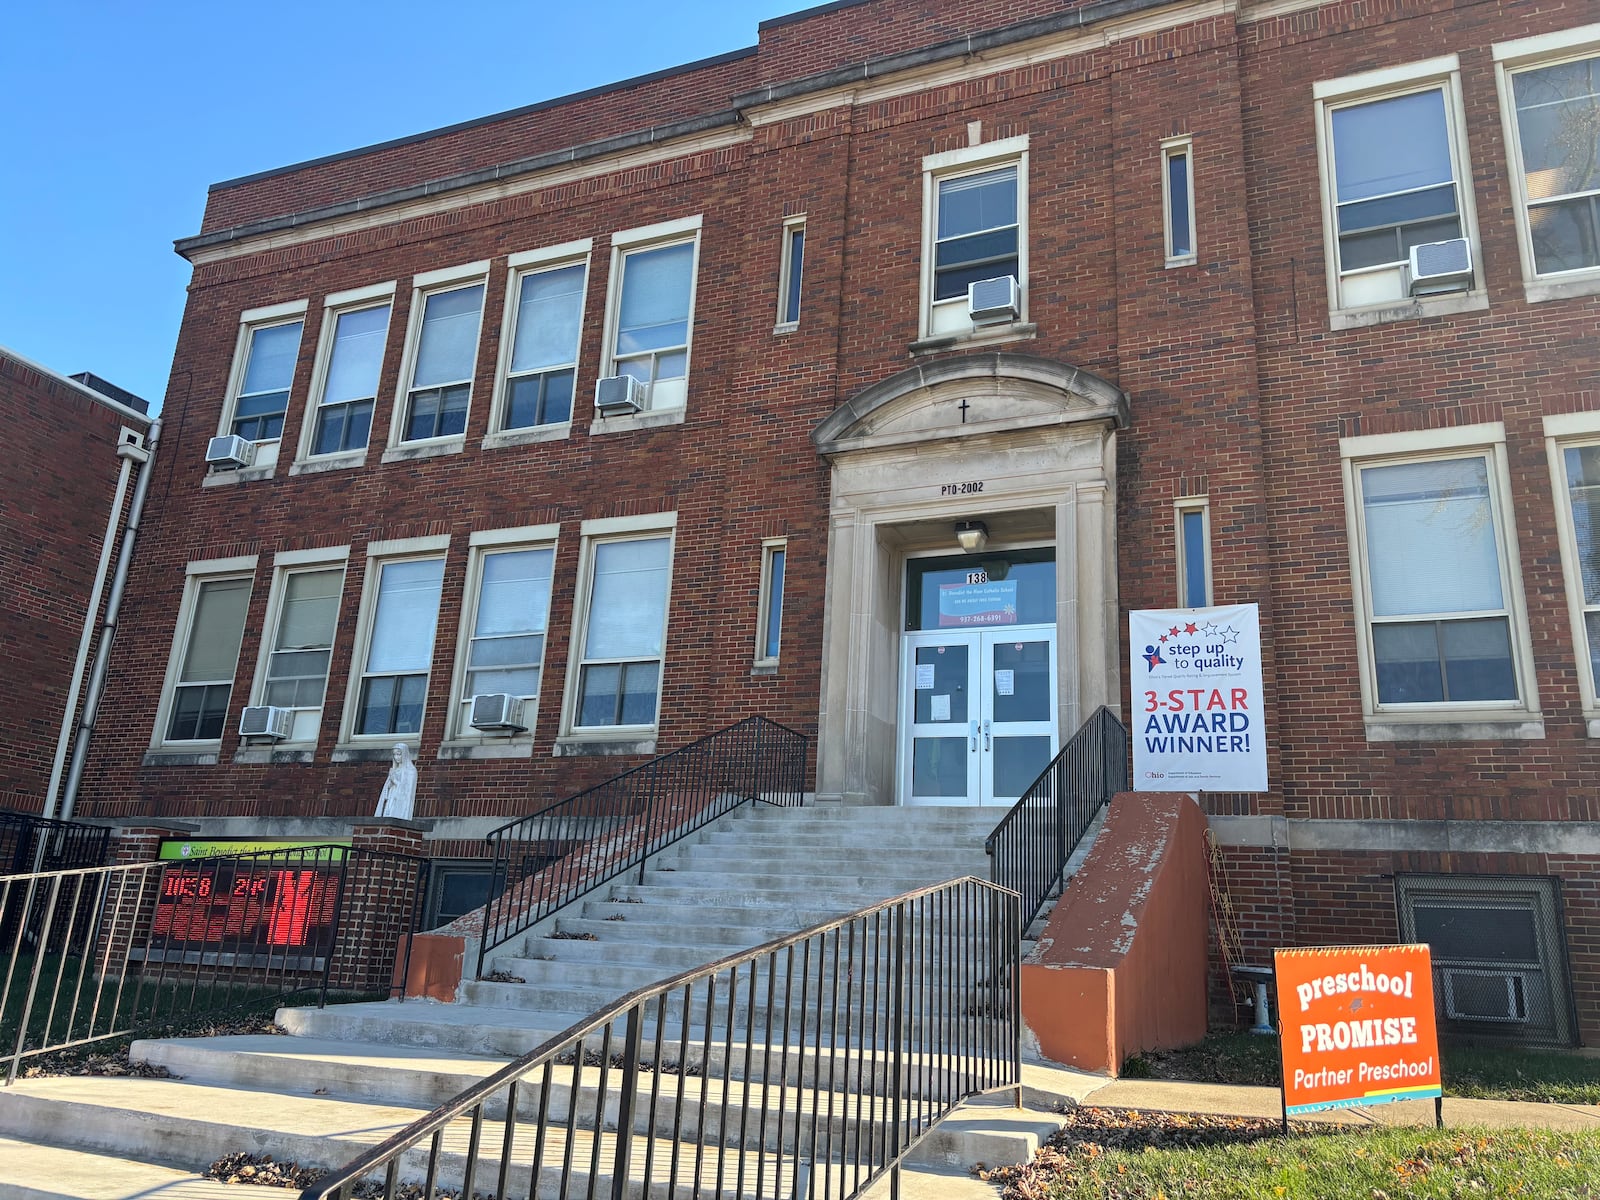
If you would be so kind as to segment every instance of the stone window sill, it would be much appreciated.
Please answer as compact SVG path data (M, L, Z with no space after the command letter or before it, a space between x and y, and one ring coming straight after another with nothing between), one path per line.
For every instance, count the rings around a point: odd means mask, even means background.
M621 737L606 739L587 737L566 737L557 739L552 752L554 757L598 757L654 755L657 751L654 732L631 739Z
M381 456L381 462L386 463L423 460L460 453L465 447L465 437L453 437L445 439L400 445L387 448Z
M1033 339L1037 337L1038 329L1036 324L1019 322L965 333L939 335L922 338L910 344L909 351L914 356L927 355L957 349L967 349Z
M342 743L334 747L329 761L336 763L361 763L390 762L393 754L393 748L396 744L404 743L410 746L414 761L417 757L417 744L402 736L380 744L364 744Z
M1370 327L1389 323L1489 310L1488 293L1480 290L1469 292L1397 301L1391 304L1354 309L1335 310L1330 313L1330 330L1337 331Z
M482 442L482 449L506 448L564 440L570 438L571 422L563 422L548 425L495 432L486 435Z
M202 480L202 488L209 488L229 486L271 478L275 470L275 466L261 466L228 470L210 471Z
M1600 294L1600 272L1581 277L1562 280L1550 279L1524 281L1525 297L1528 303L1536 303L1589 296Z
M315 746L305 744L291 745L281 744L275 745L254 745L242 746L233 754L232 763L240 765L311 764L315 757Z
M660 411L649 411L613 417L595 417L589 428L590 435L600 435L657 428L683 424L685 420L685 408L678 407Z
M488 741L450 741L441 743L436 756L442 761L530 759L533 752L532 739L525 736Z
M293 476L315 474L346 469L360 468L365 464L366 450L298 461L291 465L289 474Z
M1368 716L1364 719L1368 743L1419 742L1465 742L1545 739L1543 716L1536 713L1479 713L1470 715L1436 713L1414 718L1396 718L1392 716Z
M208 749L177 750L154 748L145 753L142 760L142 766L205 766L216 765L220 760L220 748Z

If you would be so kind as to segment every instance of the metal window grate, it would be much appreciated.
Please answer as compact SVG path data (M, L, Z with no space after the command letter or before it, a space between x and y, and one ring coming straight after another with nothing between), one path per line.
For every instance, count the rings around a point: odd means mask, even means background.
M1576 1021L1569 981L1566 944L1558 880L1553 877L1397 874L1396 895L1401 940L1426 943L1431 947L1438 1021L1441 1034L1462 1039L1553 1045L1576 1045Z

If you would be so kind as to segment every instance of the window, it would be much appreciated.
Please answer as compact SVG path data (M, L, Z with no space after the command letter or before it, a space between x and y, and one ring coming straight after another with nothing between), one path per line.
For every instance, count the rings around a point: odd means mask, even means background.
M1451 874L1439 875L1396 874L1395 881L1400 941L1429 944L1435 980L1434 993L1440 1032L1479 1040L1571 1045L1575 1042L1568 957L1558 877Z
M1211 604L1208 503L1202 498L1185 498L1177 503L1175 510L1179 603L1180 607L1205 607Z
M343 585L345 548L334 551L285 552L277 557L278 574L268 612L269 637L263 648L264 662L257 672L259 692L257 702L292 711L289 742L314 742L320 723ZM291 568L290 564L319 560L321 565ZM327 562L331 557L339 560L333 566Z
M1330 299L1334 309L1409 303L1409 248L1418 244L1463 238L1476 242L1471 212L1471 189L1459 186L1471 176L1467 168L1455 57L1450 57L1316 86L1329 238Z
M364 451L367 447L387 336L391 303L361 304L360 300L392 295L393 283L327 298L318 375L313 387L314 413L307 426L304 457L317 457Z
M1400 712L1447 708L1525 710L1532 707L1532 684L1524 675L1530 657L1511 565L1517 559L1506 515L1502 430L1497 425L1342 440L1354 533L1352 563L1360 585L1365 691L1371 712ZM1419 448L1406 456L1366 457L1387 448ZM1427 452L1419 452L1427 438L1436 442Z
M472 697L500 692L523 700L522 725L532 728L533 705L540 695L542 666L548 623L554 555L553 546L507 548L482 548L477 551L469 586L471 616L460 674L458 736L474 736L470 723Z
M508 431L568 423L571 419L587 277L587 264L580 262L512 272L509 306L510 334L499 429Z
M353 733L357 736L415 735L420 732L429 672L431 665L444 566L442 557L376 562L377 581L372 590L372 614L364 662L361 670Z
M800 319L804 258L805 224L803 217L789 219L784 223L779 288L778 331L786 331L797 327Z
M415 277L407 371L409 381L397 405L400 415L397 442L410 442L464 436L475 368L485 287L483 277L488 264L478 263ZM472 280L462 285L463 275Z
M1165 227L1165 258L1167 267L1189 265L1196 261L1195 211L1192 184L1192 145L1189 137L1162 142L1163 173L1162 178Z
M281 437L301 339L306 303L302 301L245 312L241 317L240 337L231 381L225 423L220 432L232 433L256 443L274 443ZM274 452L271 461L263 461L263 447L258 446L256 465L269 466L276 461Z
M251 592L251 574L201 575L202 570L253 568L254 559L191 565L168 681L166 710L160 726L162 742L216 742L223 736Z
M1022 288L1026 282L1026 135L929 156L924 159L924 259L922 336L966 335L973 330L966 303L970 283L1011 275Z
M1498 67L1514 191L1518 198L1518 227L1526 281L1548 280L1555 288L1530 289L1529 300L1591 292L1600 273L1600 24L1495 46L1494 53ZM1558 289L1579 273L1588 273L1590 286L1576 293Z
M646 408L653 410L682 408L686 398L698 238L671 237L665 230L699 229L699 217L615 235L607 362L603 375L630 375L646 385Z
M758 630L756 654L756 666L776 666L780 655L786 552L786 542L782 540L764 542L758 613Z
M631 727L654 727L657 723L668 606L673 516L645 518L620 518L585 522L581 573L583 602L573 643L580 650L573 658L568 727L575 733ZM658 532L656 536L637 535L652 525Z
M1600 736L1600 622L1600 413L1587 412L1549 416L1544 419L1548 455L1556 491L1557 523L1562 535L1561 548L1574 643L1578 651L1581 690L1591 736Z

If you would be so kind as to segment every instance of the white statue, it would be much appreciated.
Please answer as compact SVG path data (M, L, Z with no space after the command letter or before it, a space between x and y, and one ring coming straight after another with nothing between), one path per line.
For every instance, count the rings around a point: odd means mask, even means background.
M413 818L417 780L417 770L413 762L409 746L404 743L396 743L393 749L392 764L382 790L376 816L397 818L409 820Z

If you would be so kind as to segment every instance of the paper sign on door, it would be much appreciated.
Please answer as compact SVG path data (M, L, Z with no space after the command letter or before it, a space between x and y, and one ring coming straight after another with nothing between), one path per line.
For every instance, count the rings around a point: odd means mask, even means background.
M997 669L994 673L995 691L997 696L1012 696L1014 692L1014 671L1010 669Z
M916 668L916 690L931 690L935 685L935 668L933 664L918 664Z
M936 694L930 698L931 708L930 720L936 722L949 721L951 716L951 698L949 694Z

